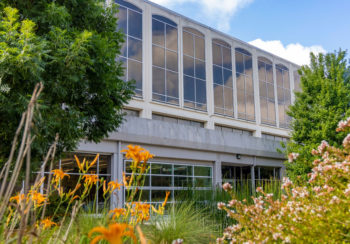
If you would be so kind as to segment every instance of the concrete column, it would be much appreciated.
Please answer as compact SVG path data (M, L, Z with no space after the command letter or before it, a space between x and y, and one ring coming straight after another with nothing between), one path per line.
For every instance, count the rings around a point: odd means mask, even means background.
M118 182L122 182L123 178L123 155L121 152L122 148L121 147L121 143L119 140L117 143L117 152L116 154L117 158L117 162L116 166L117 170L117 176ZM118 197L117 205L118 207L122 207L124 203L124 187L120 187L122 188L117 192L117 199Z
M143 97L146 103L149 103L152 99L152 21L151 6L147 4L146 3L145 8L143 14L143 69Z
M294 104L295 99L294 88L295 90L294 77L294 68L292 64L289 64L289 75L290 83L291 99L291 104Z
M212 48L212 38L211 31L207 30L205 34L205 49L206 73L206 77L207 105L208 115L210 116L214 114L214 104L213 83L213 69Z
M275 59L273 59L273 72L274 88L275 102L275 106L276 122L276 126L279 127L279 119L278 104L277 87L276 70L276 66Z
M117 181L120 182L120 178L118 178L118 153L113 153L111 157L111 181L119 180ZM111 209L118 207L118 191L117 193L116 191L112 193L111 199L110 201Z
M216 160L218 161L215 161L214 166L214 187L221 187L222 183L222 164L220 160Z
M234 118L238 119L238 110L237 93L237 88L236 75L236 71L235 54L235 44L236 43L232 42L232 71L233 77L232 75L233 81L233 98L234 114Z
M255 112L256 124L259 125L261 124L261 120L260 103L259 79L258 68L258 58L257 56L256 49L253 49L252 55L252 59L253 77L253 82L254 94Z

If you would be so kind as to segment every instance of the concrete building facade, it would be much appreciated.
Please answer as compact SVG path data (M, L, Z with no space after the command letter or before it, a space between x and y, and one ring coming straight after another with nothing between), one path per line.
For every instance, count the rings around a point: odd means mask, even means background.
M136 83L136 95L125 108L127 115L124 124L100 143L96 144L82 141L75 153L83 157L98 153L102 155L95 171L103 178L122 180L122 172L128 173L128 162L120 151L130 144L140 145L156 155L150 163L151 168L145 184L143 200L152 203L161 202L165 195L165 191L172 190L172 199L176 198L176 193L187 187L193 187L198 190L207 190L225 181L234 182L242 180L251 180L252 184L258 180L269 179L279 179L283 174L285 157L277 152L281 141L288 140L290 119L286 114L286 109L294 100L294 90L299 88L298 66L290 62L155 4L144 0L115 0L119 7L119 27L125 34L125 43L118 59L124 63L126 80L134 79ZM73 157L61 160L60 167L66 169L72 167ZM120 190L113 204L124 204L124 191Z

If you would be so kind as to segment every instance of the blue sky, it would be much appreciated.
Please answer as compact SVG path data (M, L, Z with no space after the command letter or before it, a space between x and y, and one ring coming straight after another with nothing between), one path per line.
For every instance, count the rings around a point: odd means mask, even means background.
M151 0L170 9L214 28L222 31L246 42L250 43L275 54L300 64L307 64L309 51L320 52L331 52L340 48L350 50L350 0Z

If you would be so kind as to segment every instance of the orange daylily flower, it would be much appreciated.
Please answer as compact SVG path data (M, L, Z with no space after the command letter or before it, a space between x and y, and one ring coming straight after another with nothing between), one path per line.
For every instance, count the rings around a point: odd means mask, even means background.
M84 174L83 179L85 179L85 184L89 186L93 184L95 184L99 181L98 176L99 175L85 175Z
M159 206L158 209L154 208L152 204L152 210L156 213L160 215L163 215L164 214L165 206L168 200L169 194L170 196L170 191L168 191L167 190L166 195L164 202L163 201L162 205Z
M146 203L133 202L134 207L135 208L131 209L131 215L133 216L137 216L137 222L140 222L149 220L150 216L150 209L151 205Z
M77 195L75 195L69 202L70 205L75 199L79 199L81 197Z
M40 192L30 190L28 194L31 198L34 203L35 208L36 207L39 207L47 200L44 194L38 193Z
M69 197L75 194L77 190L81 187L81 184L79 184L81 183L77 184L73 190L72 192L71 189L69 191L67 195Z
M45 218L47 219L44 219L40 221L40 225L44 226L43 227L43 229L51 228L53 225L57 226L57 224L49 219L50 218Z
M123 182L124 186L128 186L128 182L127 182L130 178L130 176L126 176L124 171L123 174Z
M147 244L147 241L140 227L138 226L136 226L137 231L139 235L140 243L143 244Z
M79 158L75 155L74 155L76 162L80 171L84 173L85 173L84 167L85 163L85 157L84 159L82 163L81 164Z
M52 183L53 182L57 185L58 185L60 180L61 180L66 176L71 177L62 170L60 169L56 169L51 171L53 174L54 178L52 179Z
M123 242L123 237L128 236L132 238L135 244L137 241L136 237L134 233L134 230L132 226L124 223L116 223L115 224L111 224L108 228L102 227L96 227L90 230L89 235L90 239L94 232L95 233L100 233L100 235L96 236L90 243L90 244L94 244L100 241L101 240L106 240L111 244L122 244Z
M110 181L108 184L108 189L109 187L111 192L112 192L116 189L120 190L120 187L123 185L117 182L119 181L117 180L113 181Z
M114 209L109 211L110 214L113 214L113 220L116 218L120 218L118 217L122 216L126 214L126 209L122 208L116 208Z
M16 201L18 205L19 204L24 200L27 198L26 197L24 194L19 194L10 198L10 201Z
M140 152L144 149L137 145L135 146L131 145L127 145L128 149L121 150L122 153L126 153L125 157L128 159L132 159L133 161L138 163L139 161L140 163L140 156L139 158Z

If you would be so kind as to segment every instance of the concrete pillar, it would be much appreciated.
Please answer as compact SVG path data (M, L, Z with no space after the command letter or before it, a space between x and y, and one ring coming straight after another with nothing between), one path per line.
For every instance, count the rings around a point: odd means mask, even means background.
M256 124L259 125L261 124L261 117L260 106L259 83L258 64L258 59L256 51L256 49L254 49L252 53L252 59L253 77L253 84L254 94L255 112Z
M214 187L221 187L222 185L222 164L220 160L216 160L218 161L215 161L214 166Z
M253 164L251 167L251 182L252 190L252 194L255 195L255 167Z
M120 179L118 179L118 166L117 168L118 162L118 153L113 153L111 157L111 181L119 180L117 181L120 182ZM118 192L113 192L110 201L111 209L118 207L118 198L117 196Z
M233 77L232 75L233 81L233 100L234 114L234 118L237 119L238 117L238 110L237 93L237 87L236 74L236 70L235 53L235 44L236 43L232 42L232 61L232 71Z
M211 31L207 30L205 34L205 51L206 71L206 80L207 104L207 109L209 117L214 114L214 104L213 83L213 71L212 42L212 38Z
M275 108L276 122L276 126L279 127L279 119L278 104L277 87L276 70L276 63L274 58L273 63L273 72L274 88L275 104Z

